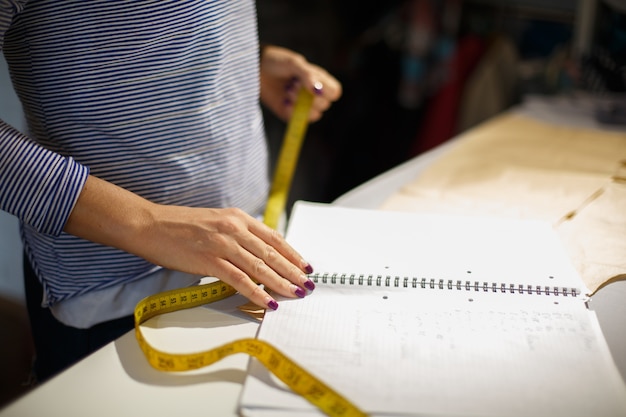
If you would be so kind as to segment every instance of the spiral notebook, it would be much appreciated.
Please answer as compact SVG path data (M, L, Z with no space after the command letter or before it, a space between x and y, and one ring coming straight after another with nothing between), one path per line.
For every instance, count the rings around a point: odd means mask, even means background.
M539 222L471 217L459 217L353 209L299 201L294 205L286 237L317 270L311 278L317 282L315 292L303 299L282 299L278 310L266 313L257 337L270 342L372 416L626 416L626 386L616 368L593 311L586 309L586 290L549 225ZM321 414L310 403L294 394L252 359L239 404L243 416L315 416Z

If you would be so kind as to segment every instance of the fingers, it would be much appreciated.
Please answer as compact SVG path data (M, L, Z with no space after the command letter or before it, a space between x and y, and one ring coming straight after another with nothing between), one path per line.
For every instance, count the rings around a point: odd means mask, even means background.
M304 56L288 49L268 44L263 50L261 61L261 101L283 121L288 121L291 117L298 90L303 87L314 95L314 99L309 117L310 122L319 120L332 103L341 97L342 89L340 82L324 69L307 61Z
M309 77L309 82L304 82L296 78L292 78L285 87L286 94L284 102L287 114L290 117L300 88L305 88L312 92L314 97L309 115L309 121L313 122L318 121L331 106L341 95L341 86L335 79L321 76L317 77L314 75ZM310 81L310 79L316 79L319 81Z
M263 307L267 307L275 310L279 304L259 285L252 280L249 275L233 264L222 259L214 259L213 271L211 275L218 277L219 279L235 288L239 293L257 305Z
M309 85L312 86L312 91L321 102L331 103L338 100L342 94L342 87L339 81L322 68L314 65L311 66L313 70L310 74L308 81Z
M280 233L260 222L256 222L251 225L250 230L253 236L258 238L257 244L265 245L264 256L261 258L280 274L286 277L303 277L303 273L310 274L313 270L310 264L292 247L287 243ZM300 282L303 286L306 281ZM261 247L258 251L264 251Z
M315 287L305 274L312 272L312 268L295 249L290 246L278 232L259 222L250 224L250 233L241 242L241 246L247 252L241 260L247 263L246 267L254 279L266 285L283 296L304 296L306 289L311 290Z
M322 113L330 107L332 103L336 101L341 97L342 91L342 87L339 81L324 69L316 65L308 64L302 82L303 87L307 89L314 94L313 108Z
M247 215L243 215L245 224L240 230L233 231L230 236L224 239L222 245L225 250L223 257L214 259L215 275L232 286L251 301L258 305L274 309L278 307L277 302L257 284L259 283L276 293L286 297L303 297L315 288L314 283L307 278L306 274L312 272L312 268L295 249L290 246L279 233Z

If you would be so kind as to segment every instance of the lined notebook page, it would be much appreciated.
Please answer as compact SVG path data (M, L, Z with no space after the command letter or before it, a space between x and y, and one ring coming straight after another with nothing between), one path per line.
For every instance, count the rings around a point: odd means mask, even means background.
M583 297L545 295L460 289L435 288L380 286L327 280L303 300L280 300L279 310L266 313L258 337L271 343L369 413L376 415L474 415L497 416L559 415L574 416L626 415L626 388L613 363L594 314L586 309ZM560 256L558 242L542 229L533 230L525 224L481 221L464 225L461 220L333 208L329 206L298 204L287 237L315 266L340 273L353 271L404 276L408 275L463 276L468 273L468 252L475 255L470 272L479 279L516 282L527 273L540 274L543 278L525 282L540 282L545 279L563 286L582 288L565 259ZM253 360L241 399L242 414L249 416L319 415L309 403L291 392ZM535 233L536 242L524 243L535 255L514 256L502 248L516 248ZM433 246L422 243L432 237ZM447 221L438 227L437 221Z
M523 416L534 415L601 416L621 415L615 399L626 402L623 384L612 363L596 322L578 301L571 299L554 300L542 297L524 297L508 294L418 291L412 293L363 287L346 288L338 285L320 285L314 295L302 300L282 300L279 311L267 313L258 337L270 342L368 412L381 415L400 415L405 414ZM312 409L309 403L285 389L262 368L256 366L246 382L243 403L248 409L267 410L276 407L291 411Z

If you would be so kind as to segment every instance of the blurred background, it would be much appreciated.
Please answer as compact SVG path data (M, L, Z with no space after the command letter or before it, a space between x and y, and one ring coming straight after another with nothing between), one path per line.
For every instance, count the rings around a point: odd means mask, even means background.
M319 122L310 126L300 161L291 200L302 199L329 202L358 185L410 158L441 144L455 135L516 104L527 94L561 94L583 89L601 94L624 91L626 79L626 0L388 0L384 1L364 0L312 0L304 2L281 0L258 0L260 38L265 42L292 48L333 73L343 84L345 94ZM276 153L286 127L267 113L266 122L272 148Z
M335 75L343 83L343 96L321 120L309 127L291 192L289 205L297 199L328 202L381 173L444 142L467 129L519 103L529 94L554 95L584 91L600 95L623 94L626 88L626 0L311 0L305 1L257 0L261 41L294 49ZM28 389L28 372L32 355L22 287L21 252L16 219L0 211L0 337L4 343L0 344L0 406ZM5 62L0 58L0 117L19 129L25 129L20 106L12 90ZM266 125L272 156L278 153L286 125L266 112ZM623 104L607 117L608 122L625 123Z

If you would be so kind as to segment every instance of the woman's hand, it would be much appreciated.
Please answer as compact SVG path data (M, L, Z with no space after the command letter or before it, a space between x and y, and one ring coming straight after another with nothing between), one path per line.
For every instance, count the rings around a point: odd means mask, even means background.
M150 241L150 252L146 257L153 257L154 262L171 269L182 270L196 274L216 277L232 286L240 293L259 306L277 308L276 302L258 283L285 297L304 297L307 290L314 290L314 284L304 274L312 272L312 268L284 239L279 233L240 210L235 208L219 209L193 208L170 206L156 206L157 220L144 240Z
M299 87L305 88L314 94L314 99L309 117L310 122L319 120L332 103L340 98L342 91L340 82L322 68L307 61L303 56L288 49L271 45L262 48L260 67L261 85L261 102L282 120L286 121L290 119Z
M312 291L316 285L304 275L312 272L312 268L284 239L279 233L240 210L232 208L223 209L193 208L155 204L108 182L90 176L69 218L64 230L79 237L127 251L163 267L199 275L216 277L233 287L240 293L259 306L275 309L279 305L258 283L286 297L304 297L307 290Z

